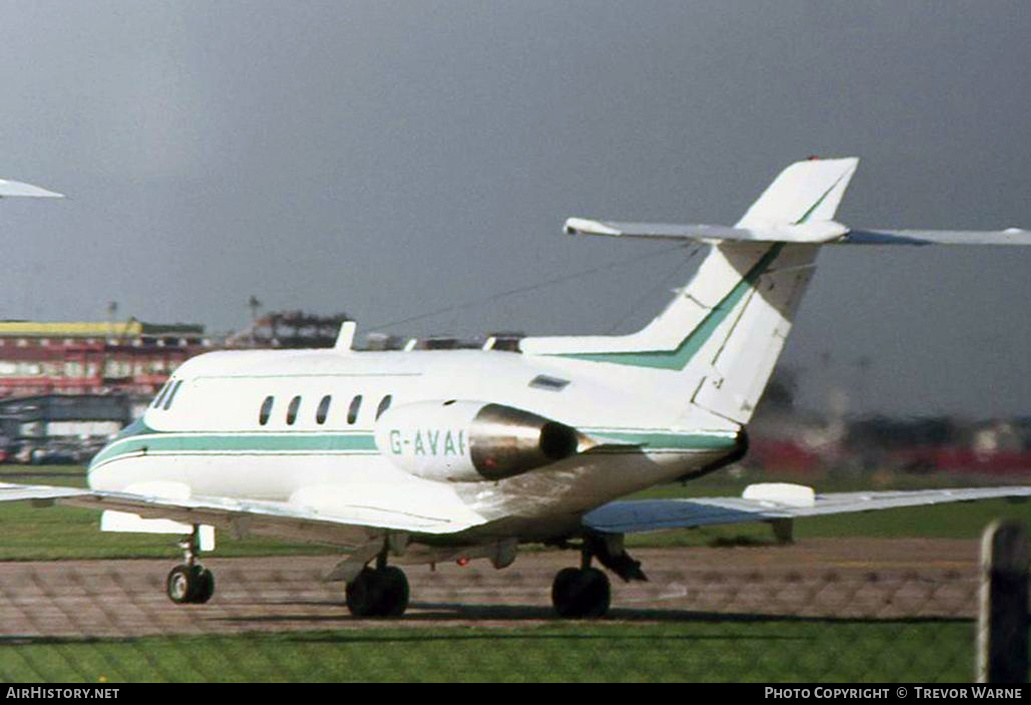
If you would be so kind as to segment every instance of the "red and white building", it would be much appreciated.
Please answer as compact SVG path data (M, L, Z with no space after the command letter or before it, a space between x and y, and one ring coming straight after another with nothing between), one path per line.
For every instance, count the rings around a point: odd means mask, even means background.
M125 322L60 322L0 321L0 398L48 394L97 394L120 393L135 397L151 397L182 362L191 357L215 348L205 336L203 326L187 324L159 325L132 320Z

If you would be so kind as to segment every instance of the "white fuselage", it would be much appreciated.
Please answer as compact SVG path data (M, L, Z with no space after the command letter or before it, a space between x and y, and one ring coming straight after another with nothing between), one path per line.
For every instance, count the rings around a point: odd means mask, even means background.
M501 532L531 539L568 525L586 511L615 498L712 464L736 449L738 428L677 398L663 399L640 395L594 372L598 365L547 359L507 352L470 350L387 352L304 350L220 352L202 355L183 365L141 419L100 453L90 465L89 482L94 489L129 491L166 486L185 487L191 495L312 503L334 494L405 507L464 505L488 526L503 525ZM397 411L422 402L453 400L502 404L574 427L601 447L513 477L490 481L433 481L407 471L387 437L410 453L467 456L470 448L460 429L441 428L432 414L402 429L383 429ZM389 397L389 411L377 420L384 399Z

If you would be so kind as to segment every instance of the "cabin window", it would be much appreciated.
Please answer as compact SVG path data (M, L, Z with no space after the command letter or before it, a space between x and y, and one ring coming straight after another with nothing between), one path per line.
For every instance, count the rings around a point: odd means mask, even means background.
M178 380L172 388L163 406L163 410L168 410L171 406L176 395L183 382L182 380Z
M301 401L301 396L295 396L290 402L287 409L286 422L289 425L293 425L296 420Z
M156 408L160 407L166 394L171 386L171 382L167 382L162 387L155 399L152 406L156 409ZM80 375L73 375L76 376L82 376Z
M324 424L327 418L331 402L331 395L326 395L321 400L316 412L316 422L320 425Z
M270 395L265 398L262 404L259 415L259 424L263 426L267 424L271 414L274 402L274 397Z
M376 420L378 420L383 413L390 407L392 400L392 395L385 395L377 407Z
M352 399L347 416L347 423L352 426L357 420L362 401L362 395L357 395Z

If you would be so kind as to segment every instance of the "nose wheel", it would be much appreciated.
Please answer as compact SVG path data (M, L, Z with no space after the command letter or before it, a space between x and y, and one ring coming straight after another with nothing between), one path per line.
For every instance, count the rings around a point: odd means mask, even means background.
M185 563L175 566L169 573L166 579L166 593L173 602L179 604L202 604L211 599L215 589L215 581L212 572L197 562L197 555L200 541L199 534L200 527L194 524L192 533L180 542L180 546L183 550Z
M215 586L214 577L211 571L198 564L191 565L182 564L174 567L167 576L166 589L169 599L178 604L199 604L206 603L213 595Z

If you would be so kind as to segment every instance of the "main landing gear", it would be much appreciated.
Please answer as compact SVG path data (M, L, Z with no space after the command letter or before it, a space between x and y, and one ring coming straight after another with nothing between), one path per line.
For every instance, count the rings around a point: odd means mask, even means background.
M215 587L214 575L210 571L197 562L197 555L199 547L199 526L194 525L192 533L178 544L183 549L185 563L175 566L168 575L166 581L166 591L169 598L177 604L200 604L205 603L212 597Z
M346 604L351 613L356 617L397 617L403 614L409 603L409 586L404 572L396 567L387 565L385 555L381 554L377 559L375 568L364 567L352 581L346 585Z
M555 577L552 588L552 602L557 615L564 618L596 618L604 616L609 609L611 598L610 582L605 573L596 568L587 566L579 568L568 567L562 570Z
M611 586L607 574L591 566L591 558L597 558L601 564L626 581L637 580L646 581L647 577L640 568L640 563L629 556L623 547L623 536L616 534L589 534L584 536L581 552L581 568L565 568L556 575L552 587L552 602L557 615L563 618L598 618L607 614L611 601Z

